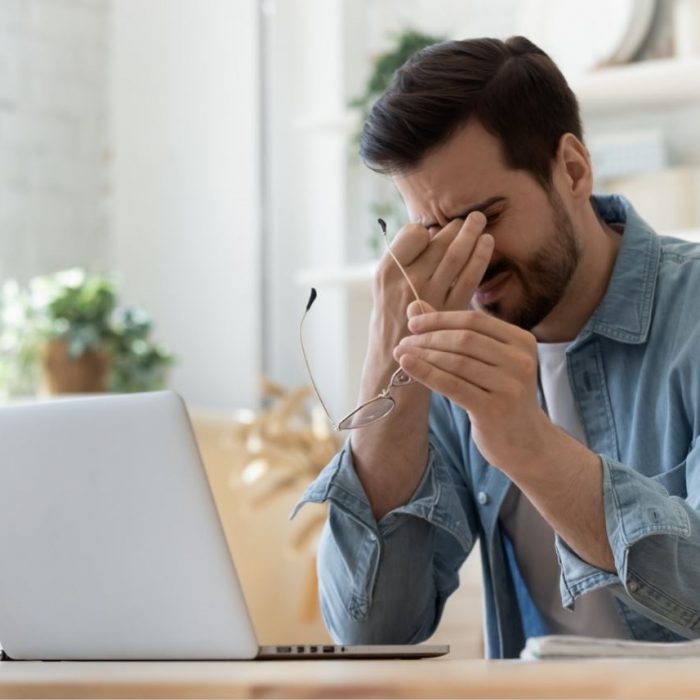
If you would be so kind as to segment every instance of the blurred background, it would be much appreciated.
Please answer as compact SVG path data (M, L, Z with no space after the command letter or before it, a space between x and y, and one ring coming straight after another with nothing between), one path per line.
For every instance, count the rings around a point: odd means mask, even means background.
M658 231L700 241L700 0L325 0L0 0L0 395L4 401L32 400L45 395L175 388L187 402L262 643L324 640L315 595L314 552L323 509L307 508L291 526L285 518L295 499L338 447L311 401L298 341L299 322L312 284L320 294L306 327L306 342L317 383L336 417L353 407L365 345L372 271L382 246L375 220L382 215L394 233L405 219L390 183L362 168L355 151L362 117L398 65L419 47L443 39L524 34L551 53L581 101L587 147L593 156L597 190L624 193ZM480 598L477 563L470 559L439 634L465 655L480 654Z

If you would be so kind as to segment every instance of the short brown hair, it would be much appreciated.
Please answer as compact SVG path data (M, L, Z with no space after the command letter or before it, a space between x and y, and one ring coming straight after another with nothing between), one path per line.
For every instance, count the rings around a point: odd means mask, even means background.
M363 127L360 138L360 157L369 168L384 174L396 174L408 171L419 164L430 151L443 144L471 119L477 119L484 128L500 139L506 164L511 168L529 171L546 190L550 188L552 163L562 134L571 133L583 141L582 129L577 100L560 71L546 53L523 36L514 36L505 41L487 38L443 42L424 48L407 61L395 74L391 84L374 105Z

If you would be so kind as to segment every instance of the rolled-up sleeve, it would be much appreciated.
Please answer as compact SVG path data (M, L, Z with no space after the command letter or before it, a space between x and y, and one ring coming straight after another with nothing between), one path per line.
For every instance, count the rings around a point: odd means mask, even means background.
M408 503L388 513L379 521L374 518L369 502L355 471L349 442L308 488L292 512L292 517L303 504L329 502L329 515L321 537L318 559L319 593L324 623L337 643L416 643L427 639L436 628L448 596L459 586L458 570L474 543L476 535L476 516L464 483L455 478L456 464L452 464L444 446L431 434L428 461L421 481Z
M646 617L687 638L700 637L700 516L698 510L700 503L700 441L696 439L686 460L672 469L653 477L644 476L628 466L601 455L603 467L603 490L607 533L615 561L616 573L601 570L583 561L557 536L556 544L561 570L560 587L563 605L571 609L577 597L589 590L606 585L629 606Z

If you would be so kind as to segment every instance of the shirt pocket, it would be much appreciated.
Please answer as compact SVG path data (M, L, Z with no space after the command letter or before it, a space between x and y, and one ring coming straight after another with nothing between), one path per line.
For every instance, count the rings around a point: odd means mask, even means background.
M686 470L686 463L684 460L682 463L666 471L654 476L653 480L663 486L671 496L675 496L686 499L687 495Z

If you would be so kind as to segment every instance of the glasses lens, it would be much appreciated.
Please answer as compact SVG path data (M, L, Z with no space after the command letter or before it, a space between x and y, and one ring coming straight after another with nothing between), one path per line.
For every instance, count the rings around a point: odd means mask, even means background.
M389 397L379 397L359 407L340 422L338 426L339 431L364 427L373 423L387 416L393 409L395 405L393 398Z
M398 387L407 385L411 384L415 382L415 380L404 372L404 370L399 368L394 374L391 379L390 385L394 387Z

